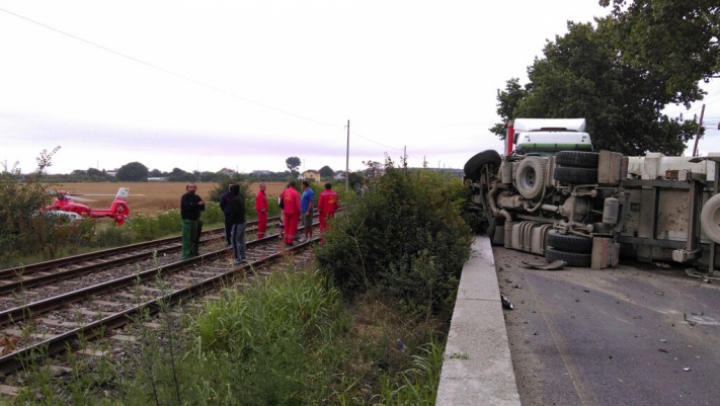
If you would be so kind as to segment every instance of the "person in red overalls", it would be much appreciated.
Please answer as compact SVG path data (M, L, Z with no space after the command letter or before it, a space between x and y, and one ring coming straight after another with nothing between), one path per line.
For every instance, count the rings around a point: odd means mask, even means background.
M265 183L260 183L260 189L257 194L254 205L257 215L258 220L257 231L257 239L264 238L266 230L267 224L267 216L268 208L267 197L265 193L266 187Z
M283 202L283 212L285 225L284 226L284 241L287 246L291 246L296 236L301 209L300 204L300 197L295 187L295 182L291 181L281 195Z
M327 220L334 217L335 213L339 208L339 198L336 192L332 190L332 185L329 183L325 183L325 190L319 195L318 206L321 238L321 242L324 243L324 234L327 228Z

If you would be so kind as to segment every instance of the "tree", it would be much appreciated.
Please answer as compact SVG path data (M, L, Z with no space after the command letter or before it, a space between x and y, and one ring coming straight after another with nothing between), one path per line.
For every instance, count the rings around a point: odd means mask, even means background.
M327 166L323 166L319 171L320 175L324 178L332 177L334 173L333 169L326 165Z
M697 99L699 95L698 81L702 79L706 81L720 73L720 3L716 0L600 0L600 4L606 7L612 5L613 40L622 53L623 60L636 68L664 77L666 84L666 91L671 94L680 93L684 95L685 103Z
M292 172L297 172L297 170L301 164L301 162L300 158L296 157L288 157L285 162L288 169Z
M101 171L95 168L88 168L88 170L86 172L88 176L100 178L105 178L107 175L105 171Z
M519 78L512 78L506 82L506 86L504 91L497 90L497 100L499 101L497 110L497 114L504 119L505 122L516 118L516 112L520 101L527 95L527 91L519 83ZM496 134L502 139L504 139L506 134L505 127L505 123L498 123L489 130Z
M587 130L593 137L593 143L596 149L608 149L628 155L639 155L651 151L674 155L682 153L686 141L692 138L697 126L694 122L684 122L682 117L670 118L660 113L666 104L681 102L684 96L667 92L666 84L659 75L634 68L623 60L613 41L613 24L609 19L597 20L598 27L594 28L591 23L584 24L568 23L568 33L546 44L543 58L537 59L528 69L529 82L522 90L514 78L507 82L506 90L498 92L498 112L504 120L520 117L547 118L583 117L587 119ZM504 131L493 131L504 137Z
M157 169L154 169L150 171L149 174L150 177L162 177L162 173L161 171Z
M172 182L194 182L197 180L195 174L187 172L179 168L175 168L168 174L168 180Z
M116 178L121 181L145 181L147 178L149 173L148 168L144 165L138 162L131 162L121 167L116 174Z

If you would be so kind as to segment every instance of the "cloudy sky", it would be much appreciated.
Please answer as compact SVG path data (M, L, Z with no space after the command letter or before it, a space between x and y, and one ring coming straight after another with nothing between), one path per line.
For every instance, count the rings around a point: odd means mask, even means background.
M384 154L398 159L406 147L410 166L420 166L425 158L433 166L461 168L476 151L503 146L487 129L497 122L495 92L511 77L526 78L526 67L541 53L545 40L566 32L566 20L588 21L607 12L594 0L408 1L299 1L295 0L233 1L50 1L0 0L0 160L11 165L17 160L24 171L33 170L38 152L61 145L49 172L62 173L92 167L109 170L137 160L152 169L217 170L226 167L246 172L257 169L284 170L287 156L300 156L307 170L329 165L336 170L345 168L346 124L350 119L350 169L359 169L367 159L382 161ZM720 122L720 85L709 84L710 95L706 122ZM717 129L700 146L711 148Z

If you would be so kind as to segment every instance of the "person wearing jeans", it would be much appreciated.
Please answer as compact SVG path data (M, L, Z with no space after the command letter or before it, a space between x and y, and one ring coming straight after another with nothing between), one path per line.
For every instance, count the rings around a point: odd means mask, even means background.
M234 265L239 265L245 262L245 248L246 244L245 239L245 235L246 221L244 197L240 193L240 186L236 184L230 187L230 193L232 198L230 203L231 209L232 238L232 242L234 261Z

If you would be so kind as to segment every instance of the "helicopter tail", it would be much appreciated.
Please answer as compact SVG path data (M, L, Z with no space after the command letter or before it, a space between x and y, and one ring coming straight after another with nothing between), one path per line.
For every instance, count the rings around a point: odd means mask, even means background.
M109 211L115 221L117 225L123 225L125 221L127 221L130 211L130 210L127 204L127 199L129 188L124 187L120 187L112 204Z

